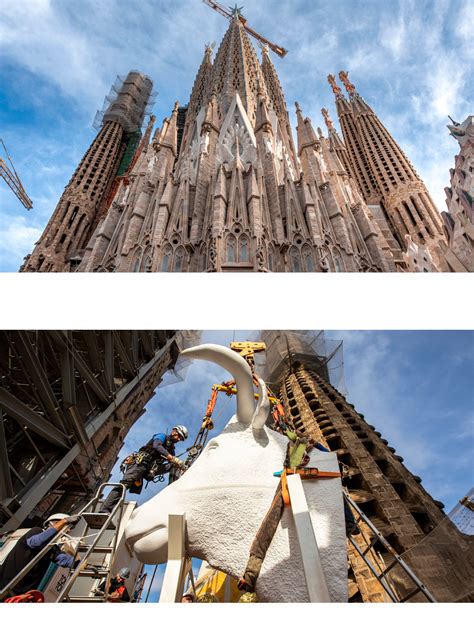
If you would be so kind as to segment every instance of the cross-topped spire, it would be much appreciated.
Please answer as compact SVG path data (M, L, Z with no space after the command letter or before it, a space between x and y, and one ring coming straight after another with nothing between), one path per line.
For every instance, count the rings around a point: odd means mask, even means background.
M239 7L238 8L237 2L234 7L229 7L230 12L233 17L238 17L242 15L243 6Z

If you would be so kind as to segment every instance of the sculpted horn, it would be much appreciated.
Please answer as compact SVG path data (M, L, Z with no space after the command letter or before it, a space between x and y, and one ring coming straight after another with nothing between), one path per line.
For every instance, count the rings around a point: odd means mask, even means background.
M235 379L237 390L237 408L236 415L239 422L243 424L251 424L255 410L255 403L252 373L250 367L242 357L229 348L223 346L212 344L205 344L181 351L181 354L192 359L199 359L213 362L227 370Z

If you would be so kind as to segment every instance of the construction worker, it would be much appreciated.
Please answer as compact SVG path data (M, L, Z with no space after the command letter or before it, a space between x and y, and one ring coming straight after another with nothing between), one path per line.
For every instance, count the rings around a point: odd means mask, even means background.
M21 572L24 567L66 526L72 527L80 520L80 516L59 513L51 516L45 521L43 527L33 527L19 539L0 567L0 590L3 590L14 577ZM53 562L62 567L73 567L74 557L68 553L62 552L59 546L51 546L50 552L44 555L32 569L12 589L12 593L20 595L38 587L50 563Z
M185 470L185 463L175 456L175 443L185 440L188 436L188 431L186 427L181 425L177 425L172 428L169 436L163 433L156 433L145 446L125 459L121 467L123 477L120 482L133 494L140 494L143 487L143 480L151 481L158 475L169 473L173 466ZM120 486L116 486L110 492L102 507L101 512L110 513L121 497L122 490Z
M108 591L107 600L109 602L130 602L130 596L125 585L126 580L130 577L130 571L128 567L124 567L111 579ZM104 595L106 582L104 579L95 591L95 595Z
M187 593L183 595L181 599L181 603L195 603L196 599L194 595L191 593Z

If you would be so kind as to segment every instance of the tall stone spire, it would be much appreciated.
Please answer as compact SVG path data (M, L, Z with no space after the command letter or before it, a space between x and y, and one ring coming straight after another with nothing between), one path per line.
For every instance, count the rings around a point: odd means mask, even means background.
M259 62L255 51L237 13L233 18L217 52L213 69L212 90L218 98L221 119L223 120L237 92L252 124L255 124L258 95L258 82L263 79Z
M464 537L445 516L442 503L434 499L423 487L421 478L411 473L403 463L403 456L397 453L380 432L365 419L329 381L335 364L324 366L307 340L281 331L262 332L262 339L269 348L267 354L268 380L279 393L286 415L286 419L297 435L311 445L320 442L337 455L342 468L343 484L347 493L400 555L405 554L404 559L439 601L455 601L459 595L459 574L466 563ZM371 575L349 540L348 545L349 577L349 601L383 602L386 598L379 581ZM403 572L389 574L390 585L405 596L414 587L406 585L407 579ZM364 523L359 522L361 532L354 536L360 549L366 549L368 543L375 544L373 536ZM391 562L384 555L369 548L366 553L380 572ZM425 537L442 523L445 529L436 544ZM425 545L415 548L422 540ZM283 364L281 355L287 355Z
M335 152L342 166L347 173L352 176L350 159L345 144L341 139L336 129L327 109L323 108L321 111L328 131L328 137L330 150Z
M98 223L102 205L106 200L123 155L129 153L128 163L132 158L137 144L140 138L140 127L143 121L146 105L152 91L152 82L148 77L138 72L130 72L122 83L114 86L113 98L103 116L100 131L79 164L58 203L48 224L31 255L26 260L21 271L74 271L82 259L86 246Z
M277 73L270 56L268 46L264 45L262 48L262 70L268 92L270 98L280 126L280 130L282 139L292 163L295 174L298 172L298 167L288 111L282 87Z
M186 120L183 137L183 147L187 144L189 137L192 133L190 129L194 123L194 120L209 98L210 88L212 80L212 72L213 68L212 57L212 45L208 43L205 47L204 56L198 71L193 87L186 114Z
M331 86L336 99L336 107L348 154L349 167L351 175L357 183L359 190L367 203L374 204L378 204L380 200L376 190L376 185L367 162L363 149L357 135L357 128L353 114L352 107L349 101L345 98L341 89L337 84L336 79L334 75L328 75L328 81Z
M418 244L429 246L435 251L435 247L443 240L442 220L424 184L404 153L372 109L359 94L348 76L348 72L343 71L338 74L350 97L353 121L357 127L344 129L344 137L348 148L359 146L363 154L366 166L370 167L370 173L375 183L376 189L392 230L402 249L406 249L408 244L406 237L408 235ZM438 270L445 266L438 261Z

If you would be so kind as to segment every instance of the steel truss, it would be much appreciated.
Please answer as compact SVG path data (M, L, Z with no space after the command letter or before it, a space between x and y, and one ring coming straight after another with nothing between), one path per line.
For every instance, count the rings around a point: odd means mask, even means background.
M0 331L0 532L6 532L16 528L28 518L28 526L37 522L54 506L56 510L78 508L93 496L99 484L107 479L128 430L143 412L144 407L167 370L173 367L179 354L174 331L62 331Z

